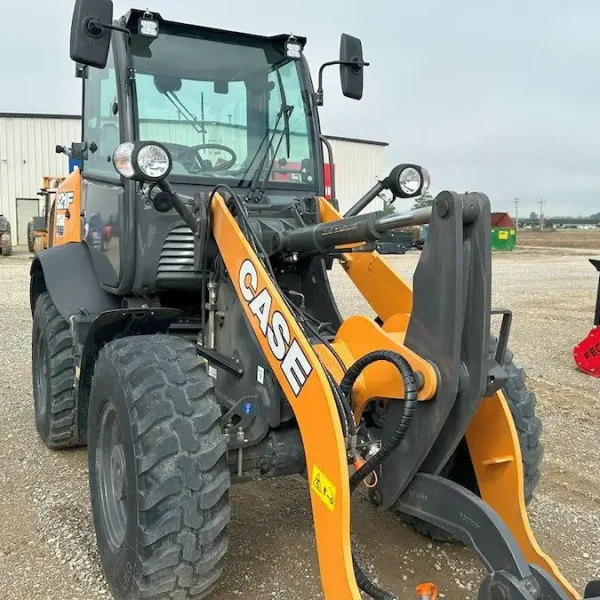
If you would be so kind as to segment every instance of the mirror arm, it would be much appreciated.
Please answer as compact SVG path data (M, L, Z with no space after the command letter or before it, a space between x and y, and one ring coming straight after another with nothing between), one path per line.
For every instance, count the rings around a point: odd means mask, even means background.
M128 29L110 24L103 23L96 19L90 19L86 21L85 26L90 34L95 35L99 35L103 29L107 29L122 32L131 35L131 33Z
M323 72L326 67L338 65L348 66L352 66L354 69L359 70L364 67L370 65L370 63L363 61L338 61L330 61L323 64L321 66L318 73L318 88L313 96L317 106L323 106Z

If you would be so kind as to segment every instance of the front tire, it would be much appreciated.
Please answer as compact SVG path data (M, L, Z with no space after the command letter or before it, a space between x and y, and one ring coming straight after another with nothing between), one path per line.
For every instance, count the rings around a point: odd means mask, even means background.
M163 335L152 335L118 339L105 345L98 357L90 394L88 429L88 456L92 513L101 560L108 583L116 600L151 599L156 600L201 600L212 591L221 574L228 543L230 475L226 460L227 443L220 426L221 412L211 383L193 345L180 338Z

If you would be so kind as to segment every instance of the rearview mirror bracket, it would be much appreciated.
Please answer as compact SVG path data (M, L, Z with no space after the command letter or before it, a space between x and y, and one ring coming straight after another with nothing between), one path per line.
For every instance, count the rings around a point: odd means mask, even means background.
M317 106L323 106L323 73L324 69L330 66L338 65L352 68L352 70L358 73L362 70L362 68L370 65L370 63L362 61L341 61L332 61L324 63L319 69L318 78L318 89L313 95Z

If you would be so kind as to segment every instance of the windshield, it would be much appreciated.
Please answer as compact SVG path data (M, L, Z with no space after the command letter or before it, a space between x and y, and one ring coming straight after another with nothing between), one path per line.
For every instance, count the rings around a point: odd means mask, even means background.
M314 148L312 143L310 114L307 103L307 92L300 74L300 63L286 58L282 49L266 45L261 47L161 33L158 39L153 40L132 36L133 63L135 71L140 140L151 140L164 143L172 153L174 161L172 174L202 178L232 179L231 185L249 185L255 177L265 178L274 157L276 161L269 175L269 182L285 182L292 186L300 185L314 187Z

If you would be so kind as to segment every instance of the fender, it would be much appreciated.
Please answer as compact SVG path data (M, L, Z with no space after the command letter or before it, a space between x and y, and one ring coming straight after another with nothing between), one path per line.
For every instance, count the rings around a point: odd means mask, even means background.
M108 310L119 308L121 304L121 298L108 293L102 288L97 276L87 244L81 242L75 242L49 248L37 254L32 263L30 271L30 301L32 316L35 309L35 304L38 296L45 291L49 293L57 309L63 318L69 322L71 315L84 313L96 315Z
M86 329L85 336L80 342L83 346L79 365L76 369L77 388L78 424L79 439L84 443L86 442L88 403L94 369L97 358L103 346L114 339L128 336L167 333L170 327L183 313L178 309L156 307L154 308L126 308L104 311L93 320Z

